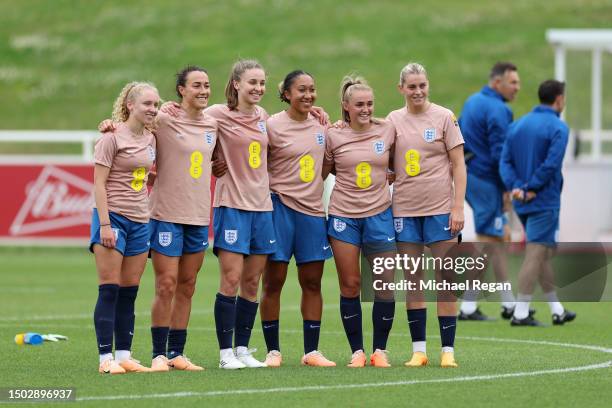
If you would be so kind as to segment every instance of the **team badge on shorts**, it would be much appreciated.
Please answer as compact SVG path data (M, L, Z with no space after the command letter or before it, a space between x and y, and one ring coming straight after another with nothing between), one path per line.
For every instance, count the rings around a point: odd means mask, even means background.
M158 240L159 244L163 247L165 247L169 246L172 242L172 232L160 232L158 235Z
M259 129L263 134L267 134L266 127L266 125L265 121L258 121L257 125Z
M346 224L345 222L338 219L334 218L333 226L335 231L340 232L344 231L346 228Z
M494 221L494 228L497 230L502 230L503 228L503 220L501 216L500 217L496 217Z
M205 138L206 142L208 145L212 145L214 141L214 133L210 132L205 132Z
M150 145L147 146L147 152L148 150L149 157L151 161L155 161L156 156L155 149Z
M396 232L397 233L401 233L403 230L403 218L394 218L394 228Z
M434 128L428 128L424 130L424 132L423 137L426 142L431 143L433 142L436 136L436 129Z
M385 145L384 141L380 140L378 140L373 143L374 151L376 154L381 155L384 151Z
M325 142L325 138L323 133L321 132L317 132L315 136L316 138L316 143L320 146L324 146Z
M238 235L238 231L236 230L225 230L224 233L224 237L226 242L231 245L235 243L237 241Z

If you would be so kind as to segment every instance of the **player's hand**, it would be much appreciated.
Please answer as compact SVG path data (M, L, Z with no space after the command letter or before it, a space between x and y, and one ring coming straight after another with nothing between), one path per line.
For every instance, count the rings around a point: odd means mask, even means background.
M116 126L114 122L110 119L105 119L98 125L98 129L101 133L112 132L116 130Z
M220 158L218 158L212 161L212 171L213 175L217 178L224 176L228 169L227 164L224 159Z
M459 233L463 229L464 225L464 211L463 207L459 207L453 206L450 213L449 222L450 231L453 236Z
M523 190L519 188L514 188L511 193L512 199L520 201L523 201L524 199L524 192Z
M102 245L107 248L115 248L116 244L115 235L110 225L105 225L100 228L100 236Z
M528 202L534 199L537 195L534 191L527 191L524 198L525 202Z
M172 101L168 101L163 104L162 105L160 109L163 112L175 118L179 115L180 111L182 110L181 105L176 102Z
M503 193L503 211L506 212L511 212L512 210L512 191L508 191Z
M512 232L511 228L509 224L505 224L503 230L503 242L512 242Z
M342 120L339 120L337 121L331 125L331 127L339 129L342 129L348 126L348 123Z
M396 179L396 175L394 171L388 170L387 175L387 180L389 185L392 185L395 181Z
M318 119L321 125L328 125L329 123L329 115L324 111L323 107L313 106L310 111L310 112L314 117Z

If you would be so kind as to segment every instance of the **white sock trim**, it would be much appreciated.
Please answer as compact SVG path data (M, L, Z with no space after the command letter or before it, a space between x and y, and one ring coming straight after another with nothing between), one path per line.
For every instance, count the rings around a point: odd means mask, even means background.
M503 303L510 303L514 304L516 300L511 290L504 290L500 291L500 296ZM505 281L504 284L509 283L508 281Z
M509 309L511 309L515 307L516 303L514 301L512 302L502 302L501 305Z
M426 353L426 341L415 341L417 342L412 342L412 349L413 353L418 352Z
M516 305L514 312L514 318L521 320L527 318L529 314L529 307L532 295L527 295L518 293Z
M116 350L115 353L115 360L118 362L129 360L131 356L131 351L127 350Z
M113 358L113 357L112 353L106 353L104 354L100 354L99 356L99 360L100 364L101 364L107 360L112 360Z
M477 308L477 302L475 301L468 301L464 300L461 304L460 310L465 314L471 314L475 312Z
M548 302L549 307L550 309L551 315L554 314L561 315L564 313L564 309L563 305L559 302L558 301L556 302Z

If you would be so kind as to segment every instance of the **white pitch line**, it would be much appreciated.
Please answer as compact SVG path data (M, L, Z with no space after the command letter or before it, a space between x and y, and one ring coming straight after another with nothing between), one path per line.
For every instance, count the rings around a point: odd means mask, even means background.
M612 367L612 361L606 361L606 362L584 366L545 370L517 372L513 373L458 377L438 379L420 380L412 380L388 382L353 384L325 385L296 387L282 387L262 389L251 389L198 392L184 392L157 394L135 395L95 396L82 397L75 399L79 401L121 400L140 399L174 398L185 397L208 397L229 395L292 392L321 391L364 388L385 386L386 387L438 383L480 381L495 380L499 379L523 377L530 377L551 374L558 374L591 370Z
M557 346L561 347L582 349L601 352L606 353L612 353L612 348L608 348L600 346L592 345L575 344L569 343L556 342L541 340L509 339L503 339L492 337L459 336L456 337L461 339L481 341L485 341L506 342L514 343L531 344L547 346Z
M607 353L612 353L612 348L608 348L600 346L594 345L576 344L546 341L542 340L510 339L490 337L464 336L456 336L457 339L480 341L506 342L510 343L529 344L548 346L556 346L561 347L582 349ZM93 323L86 326L82 325L68 324L50 324L37 324L36 327L50 327L59 328L82 329L93 329ZM212 332L216 331L216 327L207 327L196 326L187 328L189 331ZM280 334L303 334L303 330L299 329L280 329ZM324 330L319 334L324 335L345 335L344 331ZM135 329L144 330L151 328L147 325L136 325ZM410 335L408 332L403 331L392 335L406 337ZM14 324L6 324L0 323L0 327L14 327ZM428 335L428 338L439 338L438 335ZM259 327L254 327L252 331L256 332L260 331ZM363 334L368 335L372 333L364 329Z
M20 316L0 316L0 322L10 322L14 321L19 322L25 321L60 320L66 320L93 319L93 309L94 305L92 304L90 313L56 315L42 315ZM213 314L214 309L210 308L211 309L194 309L191 311L191 315L206 315ZM292 305L290 306L283 306L281 311L288 311L292 312L301 310L299 305ZM150 316L150 309L148 310L142 310L135 313L136 316ZM338 308L340 304L326 304L322 307L325 310Z

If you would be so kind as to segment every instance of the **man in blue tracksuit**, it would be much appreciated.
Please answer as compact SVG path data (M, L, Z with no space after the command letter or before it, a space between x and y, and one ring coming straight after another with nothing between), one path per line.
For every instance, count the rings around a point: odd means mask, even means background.
M516 66L508 62L499 62L492 67L489 77L489 83L466 100L459 121L460 128L465 140L465 153L467 164L467 182L466 199L474 213L474 222L478 241L487 243L484 249L489 256L498 282L507 282L507 257L503 244L507 220L504 214L504 187L498 172L500 155L508 127L513 119L513 113L506 103L513 101L520 88L520 82ZM478 292L469 291L464 294L459 316L459 320L488 320L487 316L483 314L477 306L476 299ZM501 295L502 305L502 317L509 319L512 315L515 304L515 300L512 291L502 291Z
M515 210L521 220L526 232L527 245L524 262L519 273L519 291L511 325L516 326L536 326L541 324L529 314L529 305L537 278L550 306L553 324L562 324L575 318L575 313L565 310L557 298L554 286L554 276L550 260L558 239L560 200L563 181L561 170L568 139L568 126L558 118L565 105L564 83L554 80L547 80L540 85L538 95L541 104L510 126L503 148L500 164L500 174L507 190L511 190Z

